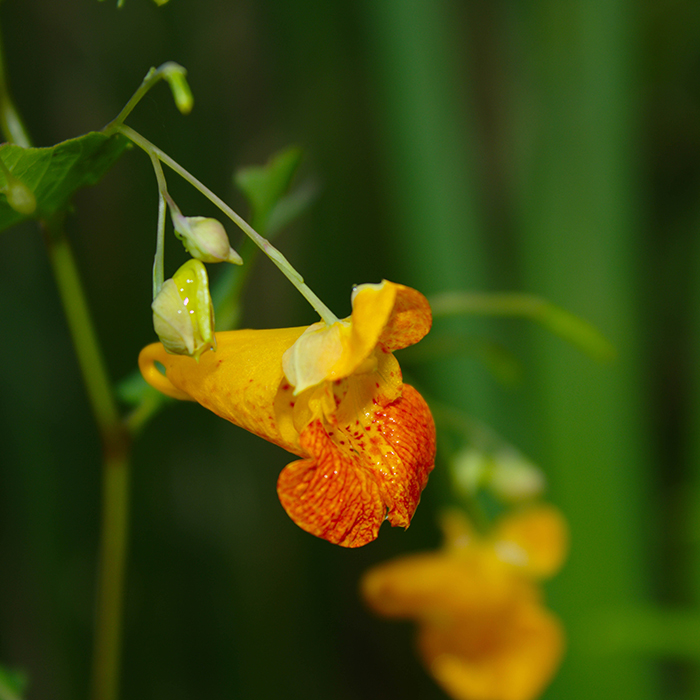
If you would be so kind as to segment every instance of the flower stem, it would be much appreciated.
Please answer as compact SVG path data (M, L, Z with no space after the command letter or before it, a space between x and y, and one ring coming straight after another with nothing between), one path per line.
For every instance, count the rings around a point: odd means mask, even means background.
M153 278L153 298L154 300L164 284L164 249L165 229L166 203L165 198L167 194L167 188L164 176L160 162L154 154L150 154L157 181L159 190L159 199L156 252L154 257Z
M63 227L63 216L44 224L47 248L83 378L102 442L103 458L102 524L99 559L96 628L93 674L93 700L116 700L118 692L123 587L127 546L128 520L128 489L130 466L130 436L121 419L94 329L74 257Z
M117 700L118 690L123 585L125 568L127 539L130 436L120 417L114 393L106 369L91 317L73 253L65 234L63 213L41 223L49 258L87 392L102 442L103 456L103 479L102 524L99 563L98 596L93 674L93 700ZM9 92L5 71L4 50L0 33L0 128L6 140L25 148L31 147L31 140Z
M611 344L596 328L586 321L542 298L530 294L510 293L491 293L447 292L433 296L430 301L434 317L468 314L475 315L522 317L539 323L553 333L570 342L600 361L611 361L616 355L615 349Z
M163 64L157 68L151 68L146 75L139 87L115 119L104 128L104 131L109 131L116 130L124 121L145 95L156 83L162 79L167 80L175 95L175 89L172 82L181 83L176 80L176 76L180 76L183 80L186 72L184 68L176 63L171 61ZM183 104L183 100L176 95L176 102L180 111L187 112L191 107L191 94L189 105Z
M4 48L1 35L0 36L0 128L4 137L8 142L16 144L22 147L27 148L31 146L31 141L21 118L14 105L7 83L4 58Z
M255 231L247 222L201 182L166 154L134 130L123 124L110 125L109 130L121 133L146 152L151 158L155 157L173 170L207 198L237 225L270 259L290 281L311 305L327 325L331 325L339 320L330 310L305 283L302 277L292 266L282 253L273 246L270 242Z
M129 450L125 444L124 452L105 455L103 479L103 507L102 514L97 609L97 624L94 651L92 687L92 700L116 700L118 696L122 638L123 594L128 542L129 485L130 475Z

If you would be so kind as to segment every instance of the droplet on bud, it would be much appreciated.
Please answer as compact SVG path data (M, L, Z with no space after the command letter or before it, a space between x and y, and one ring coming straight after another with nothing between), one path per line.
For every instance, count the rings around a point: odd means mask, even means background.
M166 280L152 304L154 329L166 350L172 354L187 355L198 359L201 354L208 349L217 347L214 332L214 312L209 290L206 268L199 260L191 259L179 268L172 279Z

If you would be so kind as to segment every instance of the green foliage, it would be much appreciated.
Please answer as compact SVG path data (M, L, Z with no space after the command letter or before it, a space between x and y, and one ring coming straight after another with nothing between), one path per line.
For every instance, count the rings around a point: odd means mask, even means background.
M0 196L0 231L27 219L47 219L68 207L75 192L83 187L96 184L116 161L129 145L128 140L119 135L109 137L99 132L91 132L82 136L59 143L52 147L26 148L7 143L0 148L0 157L15 178L25 185L36 197L36 209L30 214L24 214L12 207L5 196ZM0 190L8 186L7 178L0 170Z
M20 700L26 690L28 683L27 675L24 672L16 670L11 670L0 665L0 700Z
M298 205L304 199L295 194L285 197L302 158L302 151L295 147L290 147L272 156L265 166L251 166L239 169L235 176L235 182L247 198L251 206L253 227L259 231L265 231L269 236L271 226L277 231L301 213Z

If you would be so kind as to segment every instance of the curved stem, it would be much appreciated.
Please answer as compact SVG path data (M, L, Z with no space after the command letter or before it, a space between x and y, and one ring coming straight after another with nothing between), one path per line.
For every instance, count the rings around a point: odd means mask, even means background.
M586 321L542 298L530 294L510 293L474 293L457 291L434 295L430 300L432 310L435 317L467 314L496 316L523 317L539 323L553 333L577 346L598 360L608 361L614 358L616 353L614 347L596 328Z
M339 320L305 283L302 277L292 266L282 253L278 250L266 239L261 236L239 215L208 188L175 161L157 147L128 126L122 124L113 127L112 130L123 134L152 157L154 156L173 170L205 196L238 226L270 259L290 281L311 305L325 322L330 325Z
M158 185L159 195L157 234L156 252L154 257L153 278L153 299L155 299L163 285L164 281L164 248L165 228L166 206L165 196L167 195L167 187L162 168L159 161L155 155L151 153L151 159Z
M185 113L189 112L192 106L192 97L184 79L186 72L184 68L175 62L169 61L156 68L150 68L141 84L115 119L102 130L108 132L117 130L124 121L150 89L161 79L168 81L180 111Z

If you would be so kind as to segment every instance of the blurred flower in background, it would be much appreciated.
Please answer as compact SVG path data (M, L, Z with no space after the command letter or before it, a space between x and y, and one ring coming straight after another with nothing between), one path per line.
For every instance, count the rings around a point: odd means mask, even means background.
M559 620L543 606L540 581L555 574L562 565L568 546L567 527L562 515L551 506L539 505L504 516L487 535L479 535L465 515L458 511L449 512L443 517L444 545L440 551L405 556L370 569L361 581L362 593L369 606L383 616L415 619L419 626L418 649L425 666L447 693L458 700L531 700L540 694L559 666L564 646L564 634Z

